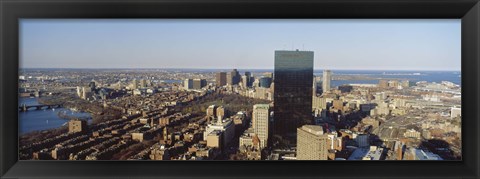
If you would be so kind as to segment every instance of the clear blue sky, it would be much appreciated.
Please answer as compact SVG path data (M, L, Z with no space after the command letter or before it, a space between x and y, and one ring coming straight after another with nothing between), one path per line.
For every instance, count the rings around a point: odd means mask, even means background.
M49 19L21 19L20 24L20 68L207 68L272 69L274 64L274 51L296 49L314 51L315 69L402 70L461 70L461 23L459 19L415 20L260 20L165 20L158 19L154 20L124 19L117 20L97 19L57 20Z

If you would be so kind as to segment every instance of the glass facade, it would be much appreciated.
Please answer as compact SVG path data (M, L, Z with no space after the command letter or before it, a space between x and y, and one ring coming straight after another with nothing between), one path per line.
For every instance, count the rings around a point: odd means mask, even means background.
M262 77L259 79L260 85L260 87L266 88L270 88L270 86L272 82L272 78L268 77Z
M274 98L274 127L273 132L275 136L285 139L291 143L295 143L297 128L305 124L312 124L313 120L311 109L312 109L312 101L313 69L313 52L309 51L300 51L275 51L275 62L274 81L275 85Z

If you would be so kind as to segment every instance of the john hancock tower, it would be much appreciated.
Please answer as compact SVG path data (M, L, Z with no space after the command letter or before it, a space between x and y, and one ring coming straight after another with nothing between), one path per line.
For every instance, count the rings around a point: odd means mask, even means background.
M305 124L312 124L313 120L312 111L312 101L313 69L313 63L314 53L311 51L282 51L275 51L275 60L274 81L275 85L274 98L274 122L273 137L279 139L289 145L295 145L296 141L296 133L298 128Z

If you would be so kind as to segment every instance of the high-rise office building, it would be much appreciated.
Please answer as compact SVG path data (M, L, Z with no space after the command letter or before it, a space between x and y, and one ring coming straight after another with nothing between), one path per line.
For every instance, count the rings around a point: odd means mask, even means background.
M216 85L217 87L226 85L227 83L227 73L225 72L220 72L216 73Z
M254 133L256 134L260 141L259 148L262 149L266 147L267 147L268 143L269 133L269 117L270 109L268 104L257 104L253 106L252 120L252 124L254 129Z
M328 147L329 149L328 140L329 140L328 135L324 134L323 127L315 125L305 125L297 129L297 160L328 160Z
M209 117L214 117L212 118L216 117L216 112L217 106L213 105L211 105L207 108L206 112L206 116Z
M296 143L296 129L306 124L313 124L312 107L313 64L314 54L312 51L297 51L275 51L275 60L274 81L275 85L274 98L274 124L273 133L274 137L279 137L293 145Z
M83 91L82 87L78 86L77 87L77 96L81 98L83 98Z
M258 78L256 80L255 78L252 84L252 87L260 87L260 82Z
M273 73L271 72L266 72L262 74L264 75L263 76L271 78L273 78Z
M141 79L140 82L140 87L143 88L147 87L147 83L145 79Z
M324 93L330 91L331 85L330 86L331 80L331 71L329 70L324 70L323 73L322 90Z
M201 89L207 85L207 83L206 79L193 79L193 89Z
M91 91L95 91L96 87L96 83L93 81L92 80L89 84L90 89Z
M248 85L249 80L248 76L244 75L243 77L242 75L241 82L242 86L246 88L246 87L250 87Z
M244 78L247 80L244 82L246 86L247 87L251 87L253 82L252 79L252 77L251 72L245 72Z
M217 106L216 113L216 117L219 118L217 117L224 118L225 116L225 108L223 106L219 106L218 108Z
M188 90L189 89L193 89L193 79L185 79L183 85L184 85L184 89Z
M233 69L232 71L227 74L227 84L232 85L236 85L240 82L241 76L237 70L238 69Z
M269 88L272 82L272 79L273 78L264 76L259 79L260 85L259 83L260 87L266 88Z
M132 81L131 87L132 85L132 89L137 89L137 84L138 86L137 81L138 80L134 79Z
M221 148L227 146L232 142L235 134L235 126L233 122L233 120L226 118L228 119L223 120L221 116L217 116L217 120L213 120L206 126L204 134L204 140L208 140L208 136L211 135L209 136L213 135L210 133L214 132L215 137L213 138L221 138L215 140L221 140L220 145ZM215 132L216 130L221 131L221 133Z

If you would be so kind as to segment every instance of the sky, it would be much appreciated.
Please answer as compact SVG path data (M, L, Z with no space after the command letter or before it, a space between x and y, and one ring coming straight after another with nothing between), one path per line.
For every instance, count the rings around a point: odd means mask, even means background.
M98 19L20 19L20 68L191 68L214 69L274 69L274 50L298 50L314 51L314 69L350 70L437 70L459 71L461 66L461 19L412 19L408 20L390 19L377 20L371 19L356 20L322 19L250 19Z

